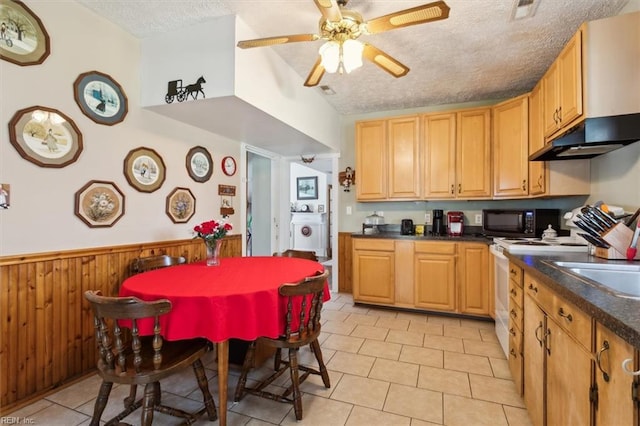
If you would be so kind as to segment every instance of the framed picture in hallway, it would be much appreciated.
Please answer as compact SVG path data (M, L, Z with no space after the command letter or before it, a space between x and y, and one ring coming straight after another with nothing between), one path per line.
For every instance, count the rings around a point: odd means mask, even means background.
M297 200L307 200L318 199L318 185L317 183L318 179L316 175L311 177L297 177Z

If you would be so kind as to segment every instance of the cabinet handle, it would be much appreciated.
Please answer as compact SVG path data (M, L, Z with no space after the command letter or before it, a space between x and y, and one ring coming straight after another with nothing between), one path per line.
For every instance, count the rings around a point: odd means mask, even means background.
M537 286L534 287L532 283L530 283L528 287L528 289L533 291L533 292L537 294L538 290Z
M538 179L538 185L541 189L543 185L543 177L541 174Z
M516 335L516 333L514 329L512 328L510 328L509 331L510 334L515 337Z
M525 191L527 186L526 183L527 182L526 179L524 179L522 185L522 190Z
M542 322L540 322L538 327L535 329L534 334L535 337L538 341L541 347L542 347L543 343L543 340L539 337L538 336L538 331L542 329L543 325Z
M561 307L558 312L558 315L563 318L568 322L571 323L573 319L571 314L566 314L563 309L562 307Z
M547 351L547 353L550 357L551 353L550 340L551 335L551 331L548 327L544 337L545 346Z
M511 268L509 272L511 275L515 276L517 273L515 269Z
M515 350L513 349L514 348L510 349L510 355L514 357L515 358L517 358L517 354Z
M458 192L460 195L461 191L461 184L458 184Z
M640 370L636 371L633 371L633 358L627 358L629 359L625 359L622 363L622 368L625 373L626 374L634 376L640 376Z
M513 308L510 312L510 316L515 319L517 319L518 316L516 311Z
M606 340L604 340L603 345L599 351L596 356L596 364L598 368L602 373L603 378L605 382L609 382L610 378L609 374L602 368L601 360L602 354L610 349L609 342Z
M558 111L557 107L554 111L553 115L554 123L558 124L559 120L558 119Z
M454 194L454 184L452 184L451 187L451 194Z
M510 288L510 294L514 296L515 297L517 297L517 292L516 290L512 288L511 290Z
M558 110L558 119L561 124L562 122L562 106L560 106Z

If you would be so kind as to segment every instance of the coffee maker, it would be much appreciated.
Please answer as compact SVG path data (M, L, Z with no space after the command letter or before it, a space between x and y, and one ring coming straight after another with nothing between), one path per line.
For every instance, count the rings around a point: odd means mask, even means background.
M439 236L445 234L445 227L443 210L435 209L432 212L433 219L432 226L432 235Z
M464 216L463 212L459 211L449 211L447 214L447 221L448 223L447 232L449 236L461 236L463 233L464 224L463 226Z

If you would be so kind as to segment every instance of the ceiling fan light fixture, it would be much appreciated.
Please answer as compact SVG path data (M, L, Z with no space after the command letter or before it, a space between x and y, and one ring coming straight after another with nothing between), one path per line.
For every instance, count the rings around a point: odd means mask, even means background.
M322 45L319 50L322 65L328 73L334 73L339 71L349 73L363 65L362 56L364 45L358 41L352 39L348 39L343 42L335 41L329 41Z

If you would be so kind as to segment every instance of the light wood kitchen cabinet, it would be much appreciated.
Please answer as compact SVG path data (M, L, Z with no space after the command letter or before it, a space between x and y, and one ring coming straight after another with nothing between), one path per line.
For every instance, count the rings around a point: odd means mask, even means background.
M544 147L545 141L543 127L543 117L542 112L543 106L542 102L543 100L542 79L534 88L529 96L529 124L528 153L531 154L536 152ZM546 162L542 161L532 161L528 163L528 184L529 196L543 195L546 193L547 171Z
M529 174L528 163L528 141L529 137L528 124L529 120L528 95L523 95L496 105L492 108L493 132L493 173L494 179L493 194L495 198L519 197L528 195L529 190L528 178Z
M592 370L591 345L592 328L590 317L552 292L544 285L525 272L524 285L525 289L524 346L524 389L525 403L534 425L549 425L590 424L591 416L591 404L590 397Z
M358 183L356 187L357 200L377 200L416 199L421 195L420 186L419 119L417 115L377 120L356 122L356 169L358 173Z
M511 262L509 266L509 351L508 356L509 366L515 386L521 396L523 393L523 352L524 308L523 273L522 269Z
M467 199L476 198L491 198L491 160L490 156L491 150L491 108L480 108L457 112L456 139L456 185L455 190L457 198Z
M386 150L387 129L386 120L374 120L372 121L364 121L356 123L356 164L355 168L358 174L357 176L356 195L358 200L378 200L387 198L387 148Z
M632 360L630 367L637 371L639 367L638 358L634 357L635 351L633 347L600 323L596 323L596 338L595 353L596 363L594 388L597 393L595 400L595 425L638 425L638 397L640 385L637 378L625 373L622 368L622 362L628 359Z
M550 138L555 134L567 129L578 118L582 116L583 112L582 49L582 30L580 28L565 46L543 77L544 97L544 112L543 116L545 137Z
M420 163L419 146L420 142L419 137L419 120L418 116L409 116L390 119L387 124L388 128L388 199L417 199L420 195Z
M458 245L459 256L458 271L458 287L460 290L460 306L459 310L461 313L477 315L488 315L490 311L489 297L490 293L489 288L489 252L487 244L463 242Z
M415 242L414 277L415 307L450 312L455 312L457 307L456 300L456 260L457 244L446 242Z
M355 301L393 304L395 299L394 289L395 281L394 240L384 239L353 239L353 296Z
M423 193L425 198L447 199L456 197L456 112L428 114L422 117L422 131L423 173Z
M426 199L462 199L491 198L491 164L490 151L491 135L490 108L473 109L430 114L422 116L423 187L423 194Z

